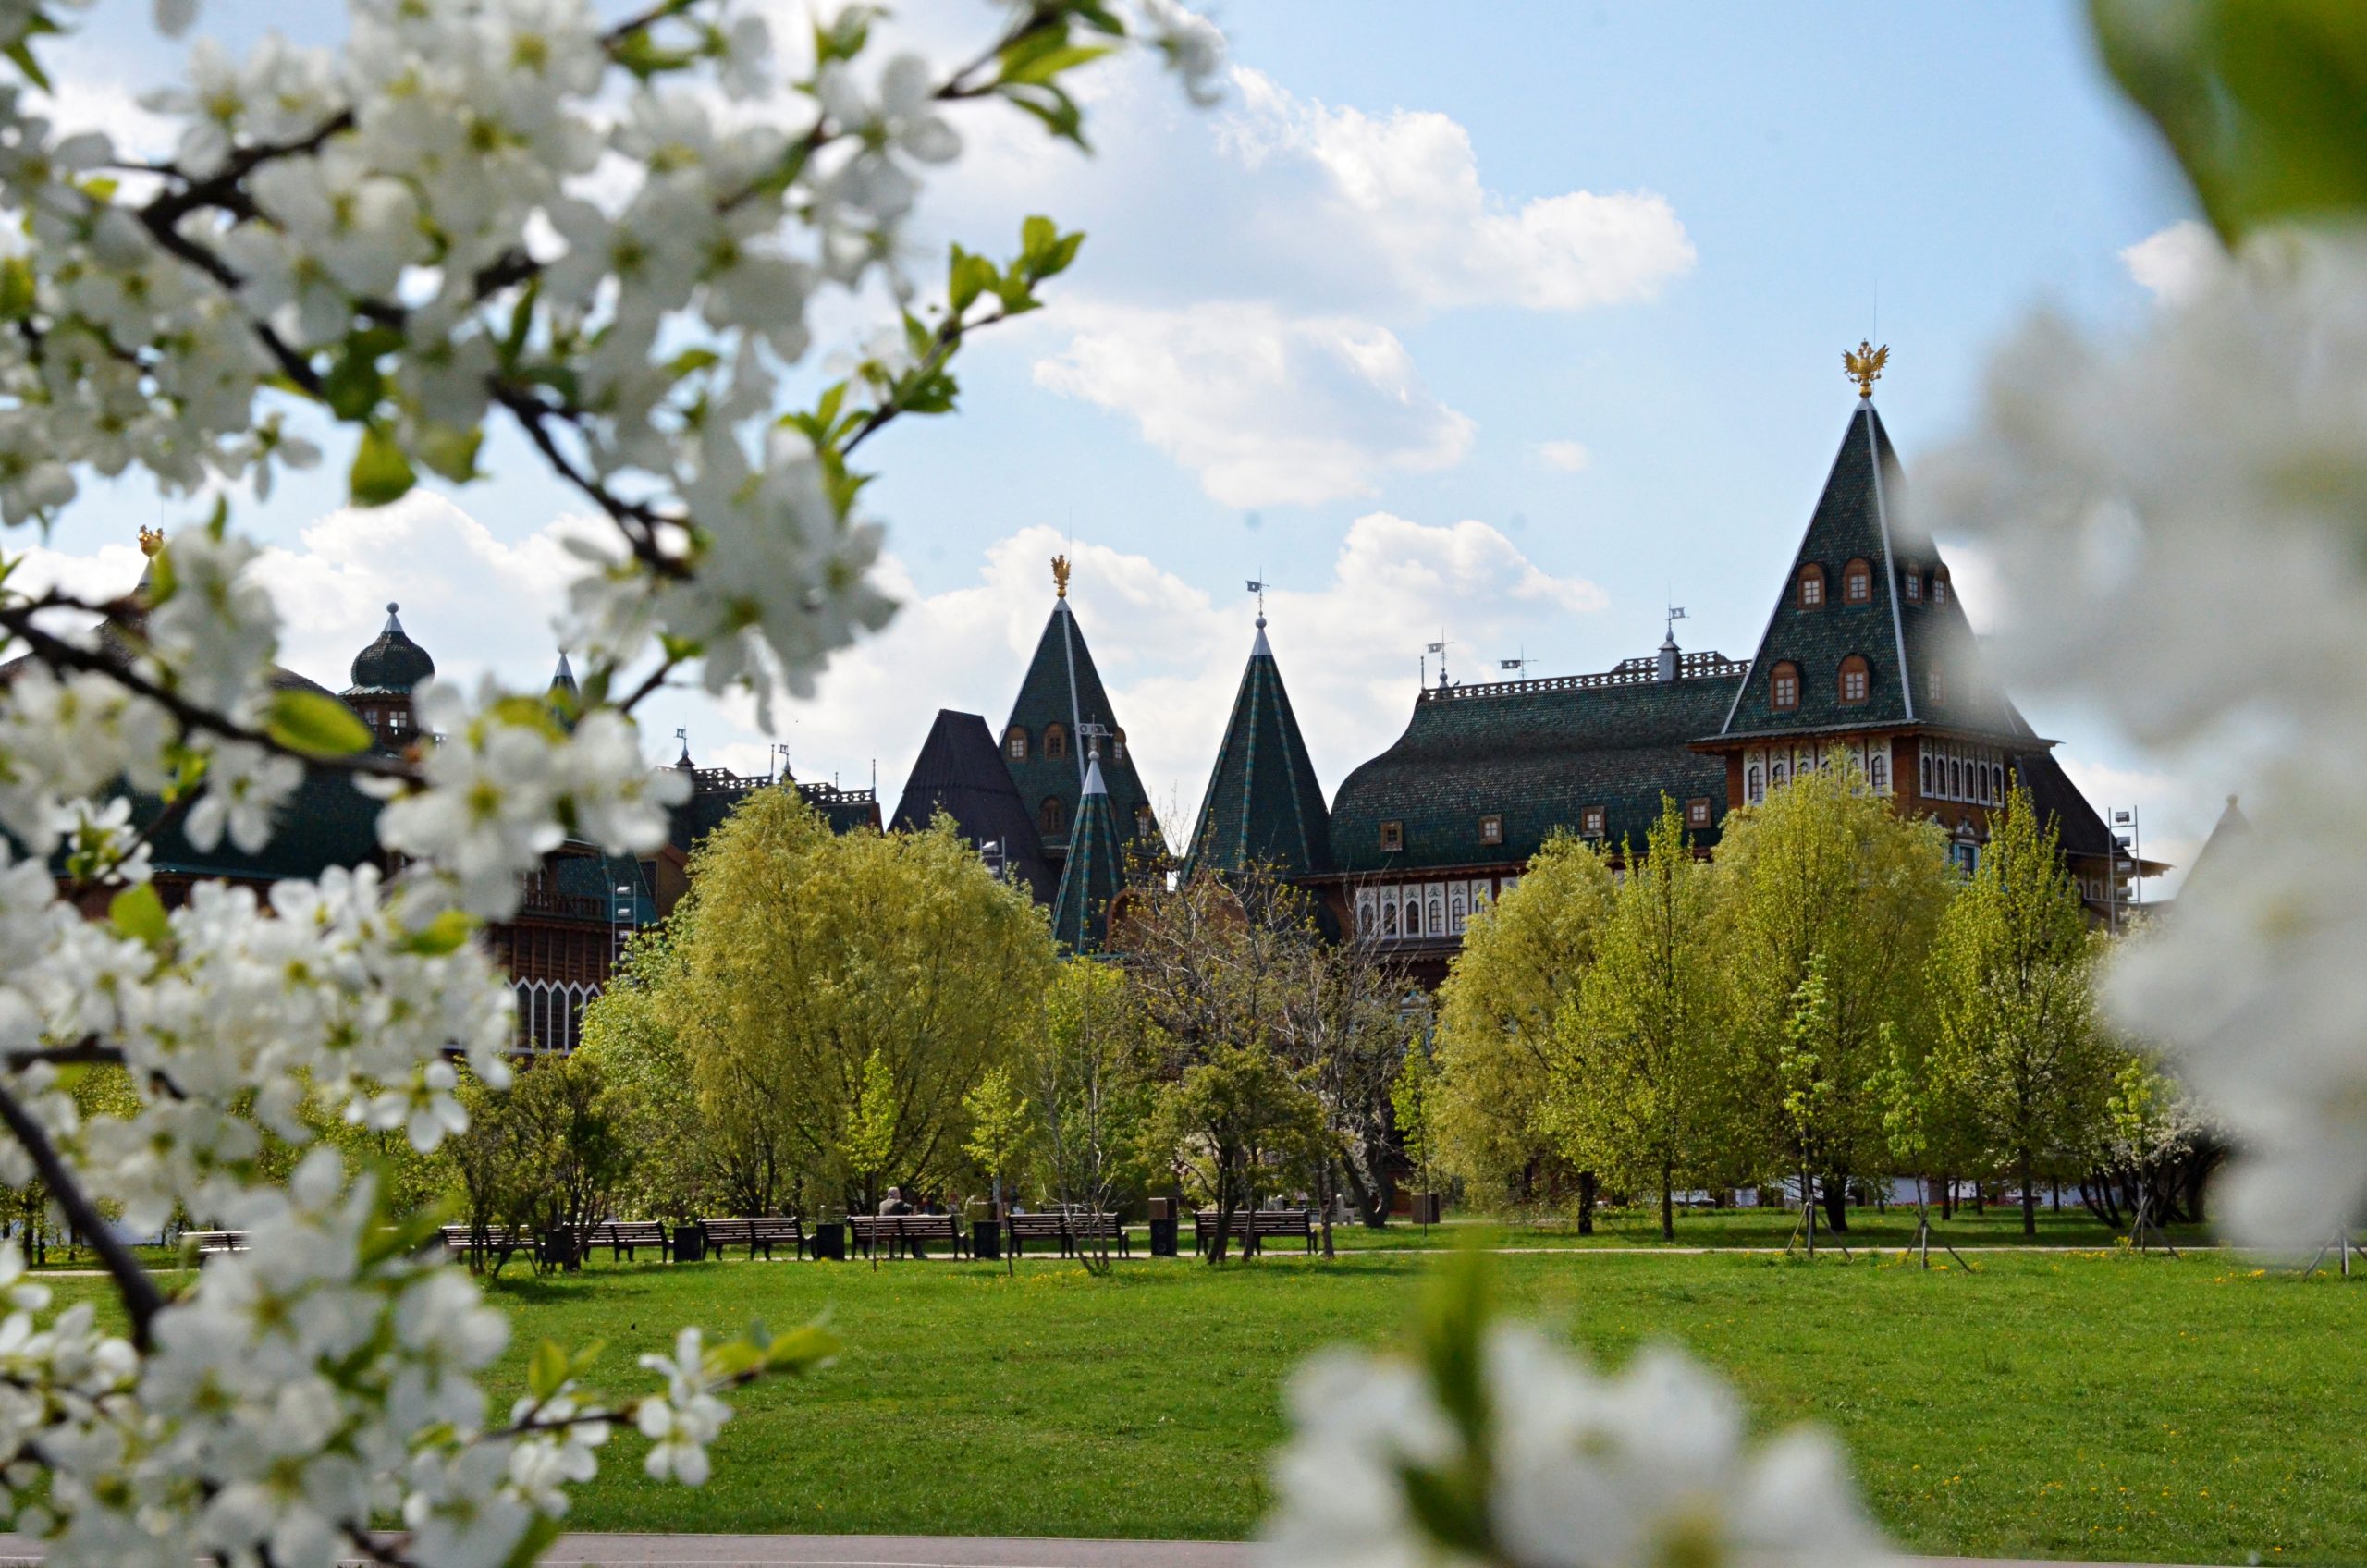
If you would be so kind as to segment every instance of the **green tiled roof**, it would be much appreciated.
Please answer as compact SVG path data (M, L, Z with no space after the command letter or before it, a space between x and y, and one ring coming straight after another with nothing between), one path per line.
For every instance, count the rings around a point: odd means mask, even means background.
M1681 663L1678 680L1656 680L1650 659L1630 661L1610 674L1431 690L1421 692L1407 729L1388 752L1358 767L1343 784L1332 803L1331 842L1334 869L1357 875L1453 865L1517 865L1531 857L1553 829L1582 830L1587 808L1602 806L1608 841L1642 840L1658 814L1663 791L1680 802L1707 796L1715 820L1723 816L1726 787L1723 759L1691 752L1686 742L1716 731L1739 685L1739 668L1715 655L1695 655ZM1403 850L1383 851L1380 829L1389 821L1402 824ZM1502 815L1502 843L1482 842L1481 817Z
M1081 954L1098 951L1107 933L1109 907L1123 883L1122 851L1111 813L1111 801L1098 760L1089 760L1065 863L1052 911L1053 936L1072 950Z
M1928 589L1933 572L1944 566L1929 536L1900 519L1902 475L1898 459L1870 399L1857 407L1736 700L1716 733L1726 738L1896 727L1914 724L2028 738L2031 732L1984 669L1960 601L1951 589L1944 603L1933 603ZM1840 699L1840 665L1854 654L1869 666L1868 700L1846 705ZM1784 661L1797 668L1799 681L1797 707L1783 712L1772 707L1772 671ZM1859 605L1845 599L1845 569L1854 559L1870 567L1870 596ZM1824 572L1824 597L1819 607L1802 607L1798 589L1802 568L1813 562ZM1926 590L1917 600L1907 599L1903 583L1913 572ZM1932 676L1943 676L1935 695Z
M1327 810L1295 717L1267 639L1263 614L1186 854L1184 878L1203 869L1234 873L1262 863L1292 877L1331 869Z
M1079 730L1083 725L1098 724L1114 731L1103 747L1103 775L1109 790L1109 809L1122 839L1130 840L1149 802L1130 756L1118 753L1114 732L1121 728L1068 600L1060 598L1048 620L1002 734L996 737L1013 783L1030 811L1039 814L1047 797L1061 800L1061 820L1073 827L1077 817L1088 749ZM1046 727L1057 722L1068 737L1065 757L1046 757L1043 744ZM1017 762L1009 756L1008 731L1022 727L1028 734L1028 756ZM1065 851L1069 833L1044 835L1044 849L1056 859ZM1164 852L1154 826L1148 850Z

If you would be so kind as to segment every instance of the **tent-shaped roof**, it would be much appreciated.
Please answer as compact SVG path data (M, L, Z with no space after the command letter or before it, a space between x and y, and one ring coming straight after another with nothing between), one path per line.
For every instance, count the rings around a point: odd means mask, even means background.
M1027 888L1039 904L1053 901L1061 876L1044 854L1035 818L1001 762L995 739L982 716L940 708L910 772L890 826L899 830L924 830L940 811L952 818L963 837L975 846L1000 843L1003 866Z
M2026 739L2032 733L1981 666L1963 607L1930 536L1900 519L1901 466L1871 401L1862 399L1854 412L1773 611L1719 735L1721 739L1926 725L1942 729ZM1852 655L1867 662L1865 700L1844 703L1839 672ZM1797 704L1787 710L1773 706L1773 673L1785 663L1797 673ZM1848 567L1860 561L1869 569L1866 596L1853 603L1846 594ZM1821 571L1821 591L1812 604L1802 592L1810 567Z
M1261 612L1253 646L1186 853L1185 878L1200 871L1236 872L1262 864L1289 877L1330 870L1329 815L1297 722L1266 635L1266 619Z
M2222 862L2241 854L2241 842L2251 831L2249 820L2239 808L2238 796L2228 795L2222 813L2189 868L2179 890L2180 898L2188 896L2200 885L2223 873L2216 869Z
M1047 621L1003 732L1002 758L1020 796L1040 823L1049 820L1043 803L1057 799L1060 830L1042 832L1043 849L1055 862L1064 853L1079 812L1088 751L1083 732L1086 725L1109 729L1101 756L1113 822L1122 840L1133 841L1139 824L1147 827L1147 851L1165 852L1121 726L1063 590ZM1024 729L1027 739L1025 757L1012 758L1008 741L1012 729ZM1047 730L1056 724L1062 737L1060 756L1049 755Z
M1122 851L1111 815L1111 802L1098 758L1089 758L1081 790L1079 809L1069 840L1070 846L1052 911L1053 937L1077 954L1098 951L1107 934L1110 905L1124 886Z

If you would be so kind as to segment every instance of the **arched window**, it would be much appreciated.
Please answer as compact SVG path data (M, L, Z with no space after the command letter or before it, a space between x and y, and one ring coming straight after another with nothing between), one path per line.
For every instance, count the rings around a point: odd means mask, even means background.
M1026 760L1028 753L1028 738L1026 730L1023 727L1013 726L1007 731L1006 745L1007 755L1011 760L1019 761Z
M1440 894L1434 890L1429 898L1429 929L1432 935L1445 935L1444 905Z
M1919 569L1909 568L1903 575L1904 597L1909 604L1921 602L1923 579Z
M1779 662L1772 669L1771 677L1771 701L1774 710L1786 712L1797 710L1799 696L1799 680L1797 668L1792 662Z
M1934 569L1931 585L1931 601L1936 605L1944 605L1949 601L1950 581L1945 568Z
M1870 667L1862 656L1852 655L1846 657L1840 665L1838 681L1838 700L1845 704L1862 704L1868 700L1870 685Z
M1954 798L1964 799L1965 790L1961 760L1951 756L1948 763L1948 783L1947 793Z
M1137 839L1148 839L1154 837L1157 831L1155 814L1147 804L1136 806L1134 816L1134 832Z
M1047 836L1057 835L1065 830L1065 813L1063 803L1058 796L1046 797L1039 807L1039 830Z
M1764 798L1764 779L1762 767L1754 762L1746 770L1746 800L1750 803L1760 803Z
M1937 703L1945 701L1946 685L1942 669L1935 664L1927 672L1927 696L1930 701Z
M1919 793L1928 798L1933 795L1932 757L1926 753L1919 757Z
M1815 563L1804 563L1798 570L1797 603L1801 609L1813 609L1821 607L1825 602L1826 579L1823 569Z
M1369 899L1360 899L1357 907L1357 921L1359 936L1369 937L1373 935L1376 922L1375 906Z
M1117 729L1112 731L1113 760L1123 761L1126 755L1126 736L1123 729Z
M1786 784L1788 778L1787 766L1785 762L1779 758L1771 765L1769 783L1771 790L1779 790Z
M1406 898L1404 909L1403 934L1408 937L1419 937L1422 933L1422 906L1417 895Z
M1886 792L1889 787L1889 758L1883 751L1876 750L1869 756L1867 772L1870 786L1878 792Z
M1852 559L1844 568L1843 602L1851 605L1864 605L1870 602L1870 565L1863 559Z
M1395 937L1398 933L1398 906L1393 899L1384 903L1382 910L1382 934L1386 937Z
M1466 892L1458 887L1453 894L1451 903L1451 929L1455 934L1461 934L1466 928L1467 917Z
M1047 726L1043 735L1043 754L1048 760L1065 759L1067 740L1065 729L1056 722Z

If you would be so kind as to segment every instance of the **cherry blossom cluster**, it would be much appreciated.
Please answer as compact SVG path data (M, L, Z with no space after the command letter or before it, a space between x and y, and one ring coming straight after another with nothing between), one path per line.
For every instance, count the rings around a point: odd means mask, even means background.
M1738 1568L1833 1568L1893 1560L1864 1513L1835 1444L1820 1433L1796 1432L1756 1446L1747 1443L1742 1406L1723 1384L1674 1350L1649 1350L1620 1375L1604 1377L1528 1328L1465 1322L1432 1339L1420 1361L1339 1350L1307 1364L1289 1393L1294 1434L1276 1462L1277 1507L1266 1525L1261 1560L1282 1568L1404 1568L1441 1562L1520 1568L1633 1568L1673 1562Z
M1926 497L1937 523L1971 533L1992 551L2004 576L2005 621L1995 645L2021 682L2089 695L2105 704L2164 758L2204 756L2242 796L2251 835L2180 893L2174 913L2117 962L2106 995L2122 1023L2162 1047L2235 1135L2239 1151L2224 1209L2241 1234L2271 1245L2315 1248L2355 1217L2367 1190L2367 975L2355 958L2367 943L2367 913L2347 891L2367 869L2367 820L2357 782L2367 771L2367 562L2360 548L2361 497L2367 495L2367 236L2353 231L2264 229L2132 342L2099 343L2061 320L2037 321L1996 359L1981 430L1943 461Z

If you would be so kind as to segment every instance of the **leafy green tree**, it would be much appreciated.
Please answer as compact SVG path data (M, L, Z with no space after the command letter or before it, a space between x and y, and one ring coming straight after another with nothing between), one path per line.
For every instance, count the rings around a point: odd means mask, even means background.
M1321 1107L1263 1040L1218 1045L1159 1092L1147 1132L1155 1150L1172 1164L1218 1211L1218 1228L1207 1255L1212 1264L1224 1261L1233 1212L1256 1199L1259 1184L1294 1182L1308 1172L1314 1161L1325 1157L1326 1130Z
M1804 770L1763 802L1728 816L1716 862L1725 917L1724 999L1742 1072L1735 1122L1771 1167L1821 1178L1832 1228L1845 1230L1847 1180L1886 1161L1876 1079L1887 1061L1886 1024L1915 1052L1929 1048L1926 966L1937 921L1956 881L1939 826L1928 820L1904 820L1838 756L1827 766Z
M991 1068L963 1099L971 1129L963 1151L994 1185L998 1201L1007 1201L1035 1133L1037 1121L1029 1100L1018 1090L1010 1069L1000 1065Z
M860 1182L863 1210L870 1213L882 1200L882 1176L895 1154L899 1110L896 1084L882 1051L875 1047L864 1064L860 1088L848 1114L839 1146L846 1170Z
M1423 1192L1432 1191L1431 1167L1434 1152L1439 1079L1429 1050L1419 1038L1407 1043L1400 1071L1391 1084L1391 1097L1399 1146L1404 1158L1416 1173Z
M604 1218L629 1176L632 1158L597 1060L556 1055L534 1060L521 1069L508 1093L491 1092L473 1078L463 1081L460 1096L471 1118L469 1128L447 1140L446 1147L476 1243L472 1266L481 1266L496 1231L516 1231L530 1249L533 1237L557 1230L579 1231ZM510 1255L492 1247L496 1273Z
M629 1173L618 1191L618 1202L632 1215L685 1224L717 1210L727 1190L708 1115L699 1100L689 1049L656 1005L656 986L676 965L666 927L659 925L638 934L603 995L585 1010L577 1057L599 1065L613 1117L633 1156Z
M1037 1121L1033 1138L1056 1201L1098 1213L1112 1210L1120 1185L1143 1179L1142 1134L1151 1102L1141 1014L1122 968L1093 959L1065 960L1045 998L1042 1037L1030 1058L1031 1104ZM1080 1253L1088 1269L1100 1273L1108 1268L1107 1239L1097 1238L1091 1253Z
M1613 900L1614 881L1604 854L1573 834L1548 838L1516 885L1474 915L1439 997L1438 1063L1441 1078L1437 1153L1443 1167L1463 1178L1468 1190L1519 1203L1576 1189L1581 1231L1592 1230L1592 1172L1569 1168L1544 1116L1556 1056L1556 1023L1590 963Z
M1726 1161L1732 1073L1716 971L1719 948L1717 883L1710 864L1696 857L1676 802L1666 795L1640 855L1628 846L1625 873L1595 935L1595 956L1560 1013L1554 1035L1551 1121L1565 1138L1573 1163L1611 1172L1623 1185L1657 1192L1663 1238L1674 1237L1674 1196L1679 1176L1711 1178Z
M1976 1136L2019 1182L2024 1235L2036 1235L2037 1182L2042 1162L2069 1155L2082 1170L2104 1139L2103 1112L2116 1060L2099 1025L2094 991L2097 951L2076 885L2061 860L2056 826L2041 822L2028 792L2016 786L1973 875L1948 905L1938 925L1930 968L1940 1073L1964 1106Z
M834 835L791 789L756 790L694 852L691 889L668 923L677 965L653 985L655 1017L682 1041L728 1192L745 1212L775 1212L797 1194L810 1201L876 1201L878 1187L945 1179L961 1167L964 1097L991 1067L1013 1064L1040 1018L1041 997L1054 972L1055 953L1044 919L1024 892L996 877L942 816L925 832ZM887 1081L871 1101L894 1114L857 1161L845 1140L874 1074Z

